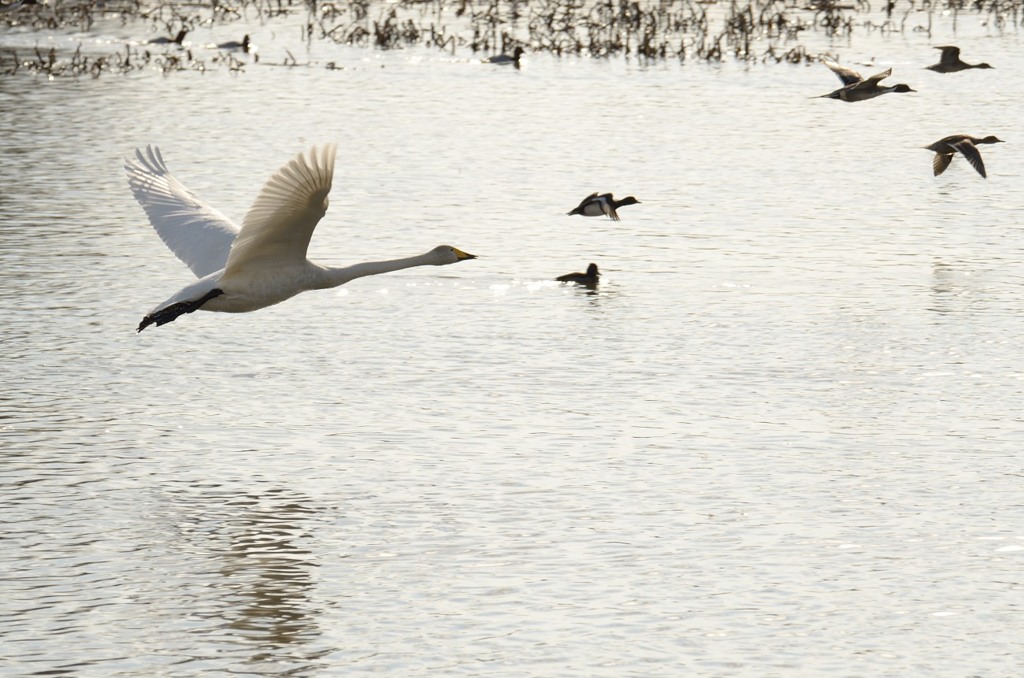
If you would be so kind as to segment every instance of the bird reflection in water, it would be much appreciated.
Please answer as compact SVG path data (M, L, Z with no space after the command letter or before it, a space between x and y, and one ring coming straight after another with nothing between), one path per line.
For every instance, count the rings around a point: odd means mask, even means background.
M315 582L311 570L316 567L311 551L300 544L310 536L306 522L318 513L307 497L288 489L276 488L253 494L251 486L236 494L223 487L204 488L201 496L187 497L197 504L189 541L199 541L220 563L218 577L210 582L211 598L192 612L194 617L220 621L220 627L256 650L242 660L248 665L273 664L279 671L283 665L294 665L297 670L308 668L324 650L309 645L322 634L316 622L318 613L309 596ZM306 654L299 649L305 645L311 646ZM209 634L208 626L195 631ZM196 492L194 485L188 494Z

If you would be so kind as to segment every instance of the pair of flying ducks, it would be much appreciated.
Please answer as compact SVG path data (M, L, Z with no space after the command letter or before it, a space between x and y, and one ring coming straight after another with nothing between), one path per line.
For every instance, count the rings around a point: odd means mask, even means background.
M823 61L839 78L844 86L818 98L830 98L850 102L864 101L891 92L899 93L916 92L906 84L898 84L890 86L882 86L880 82L892 74L891 68L867 78L862 77L858 72L829 61ZM940 62L925 68L940 73L950 73L973 69L989 69L994 68L987 63L969 64L960 59L960 48L954 46L940 46L936 48L941 50Z

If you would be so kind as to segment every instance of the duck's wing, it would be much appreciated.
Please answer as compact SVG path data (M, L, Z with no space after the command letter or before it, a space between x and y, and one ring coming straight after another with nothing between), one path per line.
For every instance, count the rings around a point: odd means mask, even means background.
M595 192L582 200L579 205L567 213L568 215L583 214L586 207L595 202L598 197L598 193Z
M863 80L860 84L866 87L872 87L877 85L882 80L890 76L893 68L890 68Z
M952 145L974 168L983 178L987 178L985 167L980 153L976 146L968 139L964 139Z
M612 194L609 193L599 196L599 203L604 214L615 221L619 221L620 219L617 213L613 200Z
M199 279L224 267L239 228L219 211L200 200L170 173L157 146L147 146L144 150L140 148L135 151L135 159L126 159L125 169L129 185L136 199L143 208L157 233L174 254L186 264Z
M253 266L266 267L297 265L305 262L307 249L314 229L327 210L329 193L332 185L336 148L332 143L320 148L314 147L306 153L300 153L278 171L266 182L246 216L229 254L225 268L225 275L231 275Z
M956 134L954 135L950 135L941 139L934 144L938 147L933 150L939 151L945 149L949 152L953 152L953 145L967 138L967 134Z
M837 75L845 87L862 81L862 76L854 70L841 66L833 62L826 60L821 61Z
M951 162L954 153L939 152L934 155L932 163L934 176L938 176L944 172Z
M958 63L960 56L960 48L955 46L938 46L935 48L941 50L940 63L943 64Z

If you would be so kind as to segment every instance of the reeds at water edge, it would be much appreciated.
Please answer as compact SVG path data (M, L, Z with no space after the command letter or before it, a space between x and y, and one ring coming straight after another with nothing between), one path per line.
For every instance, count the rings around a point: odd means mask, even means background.
M135 0L113 0L109 2L45 2L41 4L6 5L9 9L0 13L0 74L37 73L52 76L91 77L153 67L167 73L224 68L240 73L249 65L334 67L334 63L300 63L285 46L267 58L213 54L175 44L147 45L145 38L208 26L250 22L272 23L286 15L293 26L298 16L303 42L327 41L384 50L421 46L458 54L511 53L518 45L529 54L543 53L601 58L623 57L637 60L802 62L817 60L816 52L805 45L805 35L851 38L858 33L930 32L937 21L957 21L962 14L982 17L997 31L1015 30L1021 25L1023 0L951 0L921 5L912 0L890 0L879 8L863 0L501 0L341 0L333 2L270 0L244 0L231 4L193 5ZM81 47L72 53L36 49L34 54L4 46L4 33L9 29L82 32L112 18L137 32L139 39L107 54L84 54Z

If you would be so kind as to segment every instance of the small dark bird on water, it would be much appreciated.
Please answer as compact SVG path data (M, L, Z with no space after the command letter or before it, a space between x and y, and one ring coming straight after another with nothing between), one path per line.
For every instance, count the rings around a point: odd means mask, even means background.
M598 266L594 263L590 263L585 273L575 272L557 277L556 280L560 282L573 283L593 288L598 284L600 275L598 271Z
M992 134L982 138L964 134L956 134L941 139L924 148L936 152L932 162L934 175L937 176L943 173L949 165L955 153L959 152L976 170L983 178L987 178L985 167L977 145L999 143L1004 142Z
M250 51L250 36L246 34L241 42L233 40L217 44L216 46L218 49L229 50L240 50L247 53Z
M847 102L855 102L867 100L889 92L904 93L917 91L904 84L899 84L891 86L880 86L880 81L890 76L892 72L891 68L865 79L857 72L829 61L821 61L836 74L844 86L830 93L816 98L829 98L841 100Z
M620 220L616 210L620 207L640 203L635 197L629 196L620 200L615 200L612 193L599 194L593 193L582 201L577 207L566 214L570 215L595 216L606 215L613 220L618 221Z
M969 64L960 59L960 48L955 46L938 46L935 48L941 50L940 62L925 68L941 73L951 73L971 69L992 69L993 67L987 63Z
M147 44L176 44L180 46L188 32L186 28L181 28L174 38L162 37L157 38L147 41Z
M498 65L512 65L517 69L519 69L521 65L521 58L524 53L522 46L516 46L512 55L504 54L495 55L482 60L483 62Z

